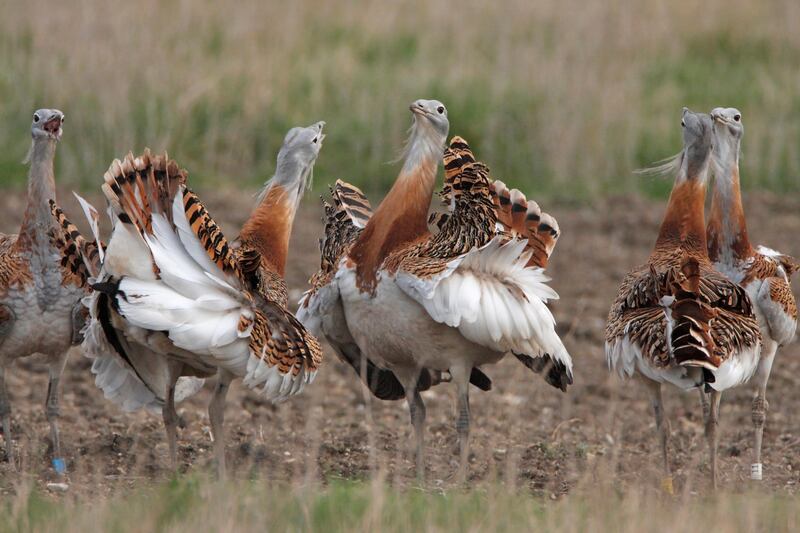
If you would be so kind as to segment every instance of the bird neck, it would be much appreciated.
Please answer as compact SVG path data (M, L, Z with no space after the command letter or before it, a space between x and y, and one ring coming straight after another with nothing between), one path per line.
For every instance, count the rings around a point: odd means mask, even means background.
M655 247L655 252L666 250L671 250L678 247L691 254L701 256L707 256L704 214L704 207L706 195L706 180L700 177L688 178L683 171L679 175L672 190L664 219L662 223Z
M30 169L28 182L27 205L20 231L19 241L21 245L30 244L35 240L35 236L42 231L47 231L54 223L49 204L50 200L55 200L56 194L53 164L56 150L56 141L52 139L36 139L33 143L30 154Z
M282 277L285 275L286 262L288 254L289 242L297 207L297 198L291 191L287 191L283 186L272 183L265 192L261 200L243 227L240 236L241 245L249 246L259 252L263 264Z
M707 231L709 256L712 261L730 261L747 259L755 253L749 240L741 195L738 160L732 160L723 166L714 181L709 221Z
M357 266L357 283L362 290L372 292L377 284L377 273L387 255L428 234L427 216L435 184L439 160L441 159L444 138L438 135L422 134L415 132L412 137L404 164L395 183L370 220L349 254Z

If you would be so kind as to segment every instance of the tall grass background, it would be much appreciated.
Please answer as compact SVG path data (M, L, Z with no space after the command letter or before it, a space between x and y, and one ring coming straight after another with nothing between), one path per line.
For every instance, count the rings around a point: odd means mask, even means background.
M499 178L538 194L585 199L594 195L636 190L663 192L670 184L631 175L631 170L672 154L680 148L679 112L683 106L706 111L718 105L739 107L746 123L742 174L745 185L783 192L800 190L800 4L794 0L623 0L614 2L571 0L341 2L244 0L233 4L203 0L112 2L89 0L70 2L0 0L0 185L22 186L26 172L20 161L26 153L31 112L38 107L60 107L68 117L58 157L58 180L72 187L93 187L112 158L146 146L167 151L189 170L196 187L254 187L272 174L276 152L288 127L326 119L329 136L317 166L317 186L343 177L378 195L389 187L397 170L386 163L397 155L410 120L407 105L416 98L438 98L448 106L452 133L466 137Z

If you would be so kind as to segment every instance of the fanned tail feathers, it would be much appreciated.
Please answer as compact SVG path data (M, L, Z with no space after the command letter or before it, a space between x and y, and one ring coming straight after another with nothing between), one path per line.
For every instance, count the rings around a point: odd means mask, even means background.
M152 232L152 213L163 213L171 223L172 219L172 201L179 187L186 184L187 172L179 167L175 161L169 159L167 154L153 156L148 148L140 157L134 157L130 151L123 161L114 160L105 174L102 189L115 215L124 223L134 223L142 231Z
M535 201L526 199L525 195L517 189L509 189L503 182L489 178L489 169L477 161L468 144L463 138L457 136L452 138L444 154L445 182L440 196L444 204L453 210L464 191L469 189L469 180L464 180L465 172L471 167L479 165L478 171L486 174L491 202L493 207L495 220L502 226L502 230L518 238L527 239L531 257L529 261L530 266L546 267L560 234L559 226L554 217L542 211ZM434 213L429 220L430 224L442 229L450 214L446 213ZM472 197L478 196L473 192Z
M498 221L504 226L506 230L528 240L528 249L533 253L528 264L545 268L561 233L557 222L554 217L542 211L538 204L532 200L527 200L524 194L517 189L510 189L500 180L492 182L490 187L494 206L498 213Z

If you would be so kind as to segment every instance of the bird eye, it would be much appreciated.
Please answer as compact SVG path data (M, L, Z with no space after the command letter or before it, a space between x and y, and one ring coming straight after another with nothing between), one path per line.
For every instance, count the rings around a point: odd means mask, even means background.
M683 119L681 122L681 126L684 127L685 127L685 122Z
M34 123L38 123L40 120L40 119L39 115L35 113L33 117Z
M737 114L733 117L735 122L739 122L741 119L741 115L739 114Z
M445 109L444 108L443 106L439 106L437 109L437 111L439 114L443 114Z
M316 144L318 140L318 139L319 138L315 137L311 140L313 141L311 142Z

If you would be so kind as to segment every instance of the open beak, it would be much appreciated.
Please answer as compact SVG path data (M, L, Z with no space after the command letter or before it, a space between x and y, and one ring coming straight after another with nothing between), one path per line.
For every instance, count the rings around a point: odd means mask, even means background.
M60 138L63 119L62 115L56 115L43 124L43 129L49 133L52 137L57 139Z
M322 143L326 137L326 136L323 132L322 134L323 129L326 124L326 122L325 121L321 121L316 124L316 128L317 127L319 132L318 137L318 142L321 147Z

